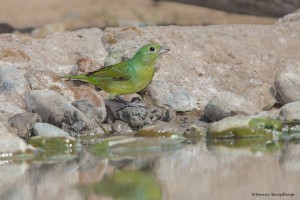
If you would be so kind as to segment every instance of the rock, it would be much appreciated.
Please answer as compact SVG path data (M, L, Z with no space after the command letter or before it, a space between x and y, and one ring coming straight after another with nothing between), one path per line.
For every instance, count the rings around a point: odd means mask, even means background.
M269 110L274 106L276 102L275 97L276 94L275 89L269 84L265 83L260 85L259 85L247 91L242 95L248 102L252 102L258 109L263 110Z
M69 134L63 130L53 125L46 123L36 123L33 127L33 131L34 135L38 136L49 137L69 137Z
M38 114L34 113L20 113L18 114L17 114L8 119L8 121L10 125L14 130L17 134L18 136L24 139L28 139L31 135L31 132L34 125L38 122L42 122L42 120L40 116Z
M242 138L261 137L268 138L272 139L274 136L272 132L273 130L280 131L283 127L282 123L278 120L269 118L260 118L253 116L246 117L244 116L238 116L234 117L228 117L217 122L214 122L209 125L207 132L207 137L210 138L228 139L233 138Z
M1 45L0 50L0 62L1 60L1 51L15 52L14 49L18 49L16 53L22 58L22 62L19 60L13 59L8 63L15 65L19 68L30 68L34 66L42 66L51 69L60 76L73 73L72 74L76 73L77 67L76 62L79 58L88 57L103 65L107 53L103 47L101 40L103 33L99 28L91 28L89 29L83 29L71 32L53 33L44 38L40 39L33 38L22 35L1 35L0 38Z
M12 47L10 49L9 45L10 46L9 44L8 47L1 49L0 47L0 60L2 64L3 65L20 68L25 68L29 67L30 58L28 57L29 56L17 47L16 48ZM12 37L13 38L8 38L8 41L16 39L18 37L15 35L7 35ZM17 40L21 39L19 38L19 36ZM0 40L2 39L0 36Z
M14 154L16 154L24 152L27 150L27 145L24 141L24 140L17 136L9 132L5 132L5 134L0 134L0 153L2 158L9 157L13 155ZM2 127L1 129L3 129Z
M102 110L97 108L94 104L94 103L89 100L79 100L81 101L76 101L72 103L72 105L81 111L90 122L90 127L97 127L98 125L98 123L102 123L105 119L106 114L106 110L103 114L103 108Z
M8 100L5 100L5 102L0 102L0 112L7 112L16 114L20 113L24 113L25 111L22 106L14 105L17 103L8 102Z
M101 112L101 115L98 120L100 120L99 122L101 123L106 119L107 113L106 111L104 99L102 97L96 90L91 88L87 86L81 86L79 87L74 87L72 88L74 92L75 96L75 97L78 101L82 101L87 100L91 102L98 110L97 113L100 114Z
M170 108L166 109L163 115L160 119L161 121L168 122L173 122L175 120L176 116L176 111L174 110L175 109Z
M53 71L47 68L43 67L35 67L25 73L25 77L29 85L32 90L36 90L47 89L55 91L62 95L66 98L71 102L75 101L74 93L71 89L71 88L67 86L63 80Z
M117 118L127 123L128 123L131 128L136 129L143 127L144 125L148 125L152 124L158 120L162 118L163 114L162 110L160 108L156 107L148 108L145 104L141 103L130 103L126 105L121 107L117 112Z
M9 123L8 120L10 118L15 114L11 113L0 113L0 135L2 134L11 133L11 128Z
M96 70L102 67L102 65L96 61L91 59L92 58L86 57L82 57L77 60L78 70L79 71L83 73L88 73Z
M286 71L295 72L300 71L300 52L297 50L300 45L300 23L293 21L292 22L282 23L274 25L228 25L183 27L171 26L138 28L137 32L134 37L131 37L132 33L128 33L120 28L109 28L105 29L103 39L104 46L110 53L120 51L122 56L130 58L143 44L153 41L168 46L170 51L160 56L156 63L157 70L153 81L149 87L157 81L163 82L176 87L184 87L189 95L193 97L197 100L197 108L202 111L211 98L221 91L229 91L242 97L245 92L263 84L273 85L275 77L280 73ZM158 96L167 94L158 92Z
M261 112L254 116L261 117L266 117L274 119L278 119L280 111L281 110L277 108L273 108L273 109L266 111Z
M115 133L123 135L133 135L133 132L131 128L130 128L128 124L120 120L117 120L113 123L112 127L112 131Z
M163 121L159 121L153 125L148 126L144 127L138 131L135 135L135 136L152 137L172 137L181 135L184 133L184 129L177 124L164 122Z
M149 87L148 86L148 91L150 95L150 97L154 100L157 105L162 106L168 106L172 108L177 111L190 111L196 109L197 109L197 102L195 98L189 94L189 92L185 89L179 86L170 84L171 83L160 81L153 81Z
M279 119L285 123L299 123L300 121L300 101L296 101L296 102L289 103L280 108Z
M0 23L0 34L7 33L11 33L15 30L14 27L13 28L10 24L4 23Z
M279 96L280 96L279 101L283 101L278 103L285 104L300 100L300 73L299 75L294 73L280 73L276 78L274 83L275 87L276 90Z
M131 128L136 129L140 128L146 124L146 119L149 112L148 107L145 106L147 105L141 104L132 105L134 104L128 104L128 105L121 107L121 109L117 111L117 116L118 118L126 123L128 123Z
M31 90L27 95L25 99L28 111L34 112L40 115L44 122L52 124L64 130L69 132L69 134L76 135L81 134L80 131L86 130L88 126L89 122L82 112L70 104L66 99L56 92L51 90Z
M242 13L245 14L263 16L276 17L280 17L295 11L299 8L300 4L299 1L295 0L286 1L286 0L277 1L275 2L271 0L266 0L262 2L258 1L246 0L238 0L230 1L230 6L227 1L219 0L202 1L192 0L166 0L176 2L185 3L202 6L204 7L208 7L225 11L230 12ZM154 0L157 1L166 1L164 0Z
M6 100L10 102L13 102L18 105L23 105L23 100L25 93L29 91L29 88L26 80L22 72L16 68L12 66L6 65L2 65L4 66L0 66L0 96L2 96L3 95Z
M253 104L244 100L244 98L234 94L230 92L220 92L219 94L211 99L205 107L204 112L208 119L212 121L217 121L227 117L232 116L239 114L244 115L252 115L260 111L259 110L254 104Z

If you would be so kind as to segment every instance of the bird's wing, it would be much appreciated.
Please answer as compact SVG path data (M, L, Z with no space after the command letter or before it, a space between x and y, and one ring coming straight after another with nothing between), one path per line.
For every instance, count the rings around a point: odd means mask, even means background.
M93 72L91 72L86 76L98 78L103 80L107 80L122 81L128 80L133 76L134 72L133 68L130 66L128 62L123 62L121 63L105 67L97 70Z

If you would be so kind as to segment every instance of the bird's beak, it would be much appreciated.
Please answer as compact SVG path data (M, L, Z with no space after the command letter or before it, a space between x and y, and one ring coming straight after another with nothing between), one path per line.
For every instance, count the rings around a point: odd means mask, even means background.
M164 46L162 46L159 52L159 54L160 54L170 51L170 49L168 47Z

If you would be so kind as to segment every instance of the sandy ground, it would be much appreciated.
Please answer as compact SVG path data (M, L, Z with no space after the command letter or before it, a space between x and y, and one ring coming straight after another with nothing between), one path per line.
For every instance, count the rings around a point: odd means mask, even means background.
M277 19L273 18L259 17L235 14L231 14L224 12L196 6L170 2L163 2L155 3L151 0L62 0L2 0L0 4L0 23L8 23L17 28L38 27L45 24L60 23L64 25L67 29L71 29L94 26L100 27L113 26L123 26L144 24L149 25L166 25L170 24L181 25L197 25L246 23L247 24L273 24Z

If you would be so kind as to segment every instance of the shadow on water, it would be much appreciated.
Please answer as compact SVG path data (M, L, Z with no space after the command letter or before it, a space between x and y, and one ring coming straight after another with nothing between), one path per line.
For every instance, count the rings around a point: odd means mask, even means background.
M0 199L12 200L17 199L63 199L81 200L108 199L140 199L144 200L163 199L252 199L256 196L269 195L295 195L294 198L298 198L298 186L300 178L300 145L296 142L277 142L264 139L219 140L199 140L191 145L183 137L167 138L114 137L105 139L100 142L88 145L79 145L66 139L61 143L62 138L55 138L61 142L43 140L40 145L47 145L43 147L45 151L33 157L19 158L13 160L2 160L0 167ZM60 151L51 151L51 142L61 146ZM38 145L40 141L31 141L31 144Z

